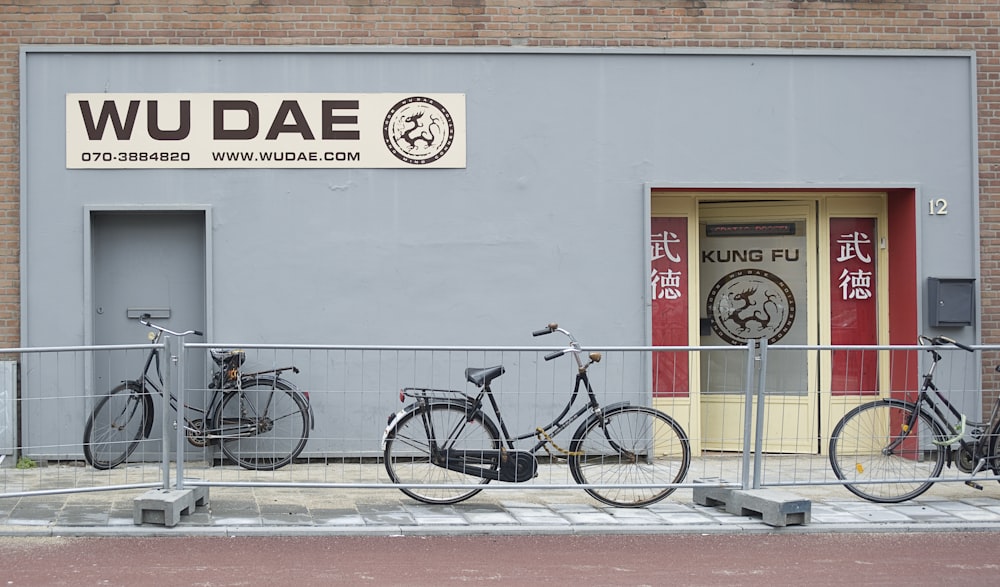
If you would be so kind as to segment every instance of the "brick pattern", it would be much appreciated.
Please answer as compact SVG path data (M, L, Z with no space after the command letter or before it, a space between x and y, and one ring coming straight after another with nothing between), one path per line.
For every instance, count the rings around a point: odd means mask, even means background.
M826 1L668 0L229 0L0 0L0 345L16 345L19 339L18 208L18 49L20 44L162 45L350 45L737 48L828 49L954 49L977 51L983 295L981 302L984 342L1000 343L1000 295L994 292L1000 278L1000 234L996 228L1000 205L1000 4L973 0L944 0L935 3L874 0L867 2Z

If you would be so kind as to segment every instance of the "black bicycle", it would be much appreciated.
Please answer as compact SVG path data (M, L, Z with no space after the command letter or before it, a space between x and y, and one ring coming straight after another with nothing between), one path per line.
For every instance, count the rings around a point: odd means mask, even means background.
M838 479L851 482L844 485L854 494L874 502L895 503L915 498L928 490L939 476L944 466L954 464L960 471L974 475L988 469L1000 476L1000 396L994 403L990 418L983 422L972 422L940 393L933 380L934 372L942 356L936 347L949 344L970 352L972 348L947 337L929 337L921 335L918 342L927 346L932 359L915 402L892 398L872 401L854 408L842 418L833 431L829 447L830 463ZM966 484L978 489L983 487L969 479Z
M671 494L686 476L690 463L690 443L682 427L668 415L653 408L623 402L601 407L588 376L588 368L601 360L601 353L590 352L586 363L581 358L583 350L571 333L553 324L533 333L534 337L559 332L570 339L570 347L545 355L546 362L570 352L578 365L574 388L564 410L550 423L520 436L511 436L489 385L504 373L504 366L465 369L465 378L480 390L474 398L460 391L410 387L401 390L400 401L413 400L400 411L391 415L382 440L385 466L391 479L410 497L429 504L451 504L465 500L482 491L481 485L494 481L525 482L537 477L538 465L537 453L544 448L555 461L565 459L576 483L590 486L584 489L597 500L614 506L637 507L654 503ZM587 417L576 430L567 450L560 447L551 439L587 413ZM530 450L515 450L515 442L535 437L536 442ZM579 395L586 393L586 404L569 416L570 409ZM484 398L488 400L497 422L484 412ZM462 486L446 488L446 484Z
M183 416L186 438L193 446L202 447L217 443L225 457L244 468L254 470L275 470L292 462L304 449L314 421L308 393L301 392L281 376L285 371L300 372L295 366L252 372L241 371L246 356L242 350L210 349L210 355L218 368L213 373L209 387L212 391L207 407L202 409L185 404ZM163 396L164 386L159 360L159 349L155 346L150 351L139 379L124 381L100 399L85 425L83 447L85 460L97 469L111 469L127 461L142 441L150 436L154 417L154 393ZM176 336L203 335L198 331L175 332L149 322L149 315L143 315L139 323L154 329L150 334L151 344L157 344L164 333ZM171 393L168 398L172 408L179 412L177 398ZM200 417L188 418L188 411ZM150 372L155 364L155 380Z

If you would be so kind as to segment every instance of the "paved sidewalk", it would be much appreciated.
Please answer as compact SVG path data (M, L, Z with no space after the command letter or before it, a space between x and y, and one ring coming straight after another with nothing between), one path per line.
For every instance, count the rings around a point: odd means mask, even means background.
M779 488L811 501L811 523L777 528L764 523L760 516L731 515L722 507L706 507L693 504L691 488L681 488L662 502L643 508L616 508L599 503L582 490L494 484L464 503L448 506L419 504L391 487L366 488L316 487L323 483L344 482L332 476L330 470L301 464L265 475L224 468L187 468L185 477L223 483L264 483L270 486L209 486L207 503L182 516L176 527L152 523L134 524L134 501L150 487L5 497L13 493L61 491L66 487L113 487L142 484L157 486L161 469L154 466L129 467L111 472L97 472L75 465L55 465L29 471L0 470L0 536L48 536L307 535L548 534L806 532L943 531L966 530L1000 531L1000 483L984 480L982 492L958 483L940 483L916 500L900 504L876 504L859 499L837 484ZM362 482L378 480L379 467L372 465L343 466L338 475ZM307 486L294 488L286 483L299 483Z

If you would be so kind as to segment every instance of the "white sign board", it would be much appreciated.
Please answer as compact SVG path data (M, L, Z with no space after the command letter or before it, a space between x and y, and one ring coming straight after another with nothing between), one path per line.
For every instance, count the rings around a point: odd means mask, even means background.
M465 117L465 94L327 94L319 93L265 94L231 93L110 94L66 94L66 168L77 169L196 168L464 168L466 164Z

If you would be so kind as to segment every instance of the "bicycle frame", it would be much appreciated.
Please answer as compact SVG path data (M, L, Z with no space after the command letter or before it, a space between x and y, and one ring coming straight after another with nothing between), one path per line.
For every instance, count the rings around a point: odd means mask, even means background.
M493 459L503 459L505 454L522 452L517 450L514 443L534 437L538 437L538 442L526 452L534 455L551 443L560 452L569 455L569 452L556 445L551 438L565 430L587 413L599 414L602 408L589 380L587 369L601 358L598 353L591 354L586 364L579 357L581 350L576 340L571 337L571 347L545 356L547 361L568 352L573 353L578 365L574 386L568 401L557 416L546 425L537 427L533 431L518 435L511 435L489 381L484 382L478 394L474 397L460 391L423 388L404 388L400 394L412 397L416 400L407 410L395 414L388 424L386 432L394 428L396 421L405 414L419 409L427 438L431 440L431 452L436 461L449 469L486 478L500 478L501 472L468 465L470 461L487 461ZM486 397L496 419L503 445L497 450L455 450L450 447L459 437L466 423L483 410ZM457 395L465 405L469 418L444 435L439 435L430 419L428 407L436 401L443 402L455 401L427 395L432 393ZM568 416L582 390L587 394L587 403ZM617 402L602 409L612 409L629 404L629 402ZM606 438L614 446L618 445L601 426ZM444 443L439 443L438 438L445 438Z
M932 363L923 377L923 383L905 428L907 432L894 440L885 450L890 452L899 446L915 428L920 413L926 414L945 430L948 437L932 439L933 444L947 448L957 443L960 448L947 451L946 462L950 468L954 458L954 451L965 451L975 463L975 468L967 467L960 460L959 468L974 475L986 467L990 439L989 432L997 427L1000 414L1000 396L994 403L989 420L980 422L968 420L948 398L941 394L933 380L933 376L938 363L943 358L935 348L926 349L932 355ZM933 344L944 342L956 344L953 340L940 337L936 339L927 339ZM972 427L973 440L967 440L966 436L970 424ZM973 350L963 345L957 345L965 350Z
M381 443L386 471L403 492L420 502L450 505L468 499L492 481L519 483L531 481L540 475L539 451L545 448L552 464L565 464L573 480L598 501L618 507L639 507L655 503L673 492L682 481L690 465L690 443L682 427L668 415L652 407L623 402L601 405L589 378L588 368L602 359L601 354L593 351L581 359L582 347L572 335L553 322L532 335L537 336L559 332L570 338L570 347L543 355L546 361L572 352L578 367L567 401L550 422L524 434L513 434L503 416L499 400L493 393L492 382L505 372L502 365L465 369L465 379L478 388L476 393L420 387L403 388L400 393L401 410L391 413ZM566 430L578 422L564 450L552 438ZM536 437L529 450L517 450L516 443Z
M255 435L255 430L251 428L237 431L226 429L223 435L221 429L208 428L208 423L214 421L216 413L221 408L226 395L239 390L244 379L250 377L260 379L262 375L273 375L272 385L276 384L280 374L286 371L299 372L298 368L294 366L284 367L247 373L240 372L231 387L226 387L225 376L219 378L218 387L209 387L212 391L208 406L200 409L185 403L182 410L177 398L173 393L168 393L167 397L170 407L184 420L184 430L208 440L212 440L223 437L231 438L235 436L247 437ZM160 396L164 396L164 383L159 358L159 347L153 347L148 355L140 378L137 382L145 393L150 389ZM204 427L200 430L187 415L188 410L201 415ZM157 382L152 379L150 373L152 365L155 365ZM151 341L154 345L158 343L162 332L157 330L155 338ZM313 416L310 406L310 429L313 424Z

